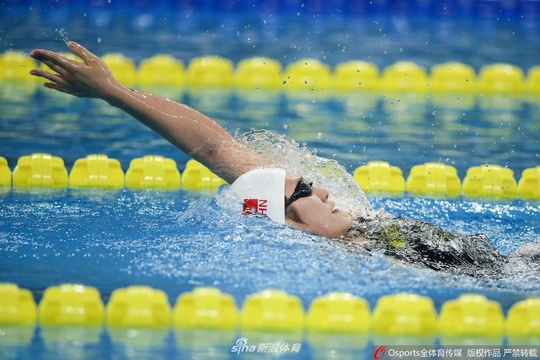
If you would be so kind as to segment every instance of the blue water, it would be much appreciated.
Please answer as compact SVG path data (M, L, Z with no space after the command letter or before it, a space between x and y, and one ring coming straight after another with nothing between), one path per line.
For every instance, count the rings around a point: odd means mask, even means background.
M439 291L456 294L466 291L487 292L507 307L522 296L539 293L540 286L524 278L518 283L501 280L481 280L444 274L393 263L382 256L366 257L361 254L351 254L329 240L303 234L258 220L243 218L220 208L209 199L180 191L171 193L122 191L111 193L70 191L66 194L29 194L11 193L3 196L1 241L2 247L1 281L17 281L20 286L33 289L39 298L44 287L64 282L78 282L98 287L106 299L112 290L131 284L146 284L165 290L172 301L181 293L199 285L212 285L233 294L240 305L248 294L267 288L278 288L299 295L307 305L318 295L331 291L348 291L365 297L374 304L380 295L409 290L432 296L437 303L447 299L448 294L438 299ZM383 206L390 213L431 221L452 231L464 233L485 232L503 253L510 254L521 242L537 240L539 207L518 201L506 204L499 204L405 198L393 199L380 198L373 201L375 207ZM396 277L396 270L404 275Z
M479 293L499 302L505 311L515 302L540 293L539 270L518 264L501 279L480 279L451 275L393 262L379 254L368 256L345 251L335 242L254 219L246 219L216 204L223 194L176 191L78 191L70 189L57 191L33 190L25 193L14 189L0 194L0 281L14 282L32 291L38 302L45 288L65 282L79 282L99 288L106 302L112 290L134 284L146 284L165 291L173 304L178 295L200 285L211 285L233 295L239 307L248 294L275 287L300 297L305 307L317 296L333 291L347 291L367 299L372 309L380 296L406 290L431 297L438 310L443 302L466 292ZM495 62L509 62L527 70L538 63L540 46L538 26L503 17L498 21L466 18L427 21L378 12L356 18L333 12L325 17L309 9L280 16L220 17L211 12L197 12L181 20L155 11L147 24L140 12L131 17L107 11L83 11L64 5L39 5L23 1L21 6L1 5L0 49L27 52L38 46L64 52L66 39L79 41L100 55L118 50L138 62L157 53L168 53L186 62L199 55L217 54L235 61L252 56L270 56L285 65L302 57L315 57L332 66L350 59L368 60L382 68L399 60L412 60L427 68L445 61L460 61L476 68ZM256 99L234 91L190 92L184 89L157 89L208 114L231 132L241 134L253 128L274 130L323 157L335 159L349 172L371 160L385 160L402 169L406 178L411 167L433 160L455 166L462 180L468 167L489 163L510 167L518 180L523 169L540 165L540 109L536 100L481 97L470 107L440 104L435 97L411 98L384 95L343 98L331 96L325 99L299 98L286 93L262 94ZM93 153L103 153L120 160L125 171L131 159L154 153L175 159L181 171L189 158L125 114L97 100L76 99L45 91L3 85L0 91L0 156L6 157L12 170L20 156L43 151L63 158L69 171L77 159ZM538 202L396 197L368 196L373 206L397 215L430 221L451 231L466 234L484 232L503 254L511 254L522 244L540 239L540 208ZM44 351L43 333L37 333L30 347L1 352L15 358L50 357L75 355L91 358L111 353L122 358L137 357L133 349L113 347L108 337L101 337L101 346L69 349L49 347ZM169 338L167 347L151 352L154 356L182 355Z

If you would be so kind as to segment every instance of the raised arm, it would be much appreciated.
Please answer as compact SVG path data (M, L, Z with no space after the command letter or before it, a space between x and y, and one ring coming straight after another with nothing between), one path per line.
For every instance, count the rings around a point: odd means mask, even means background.
M202 163L219 176L230 183L242 174L254 168L269 165L269 161L240 144L218 124L203 114L187 106L159 96L128 88L116 81L113 75L101 59L76 42L70 42L67 47L84 62L71 60L57 53L46 50L35 50L30 53L31 57L44 63L54 72L37 69L32 70L30 74L48 79L43 86L79 97L90 97L103 99L112 105L123 110L162 136L185 153Z

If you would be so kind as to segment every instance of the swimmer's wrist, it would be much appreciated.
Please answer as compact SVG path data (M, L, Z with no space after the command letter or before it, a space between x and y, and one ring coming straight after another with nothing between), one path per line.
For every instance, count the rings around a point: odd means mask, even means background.
M101 95L100 98L104 100L112 106L118 107L122 107L126 105L129 99L126 95L131 92L135 92L135 90L127 87L122 84L115 81L109 84L105 89Z

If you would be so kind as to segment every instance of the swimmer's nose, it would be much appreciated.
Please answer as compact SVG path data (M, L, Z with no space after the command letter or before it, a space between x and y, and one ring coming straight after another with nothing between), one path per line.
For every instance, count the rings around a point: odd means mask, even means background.
M329 196L329 191L325 189L316 187L313 188L313 193L317 196L319 197L322 202L326 202Z

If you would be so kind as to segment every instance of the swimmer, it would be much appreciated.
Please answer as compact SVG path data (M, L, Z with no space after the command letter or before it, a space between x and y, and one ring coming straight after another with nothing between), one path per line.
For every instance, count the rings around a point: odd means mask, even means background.
M267 158L254 152L242 145L214 121L203 114L185 105L143 91L131 89L117 82L111 72L101 59L79 44L69 41L68 48L84 62L71 60L60 54L45 50L35 50L30 53L31 57L47 65L53 72L35 68L29 73L46 79L44 87L79 97L99 98L126 112L159 134L178 148L207 167L230 184L234 183L239 177L256 169L271 168L275 165ZM297 229L326 237L336 238L345 234L351 226L351 215L334 207L327 190L312 185L303 181L301 176L287 172L274 171L270 169L265 179L275 179L275 182L282 182L280 194L272 194L282 206L270 209L269 215L272 219ZM234 187L240 190L240 182Z
M31 52L30 56L48 66L52 71L37 69L31 70L30 74L47 80L42 86L78 97L99 98L124 111L165 138L179 149L203 164L230 184L232 189L244 203L244 212L268 216L272 221L306 232L330 238L335 238L348 245L364 249L381 251L396 259L428 268L479 277L497 275L507 260L483 235L462 236L450 233L432 224L420 221L403 219L384 214L370 218L354 215L336 208L327 190L303 179L302 174L295 174L280 168L266 157L251 150L236 140L212 119L186 105L139 90L131 89L119 83L101 59L76 42L69 42L68 47L82 62L75 61L55 52L39 49Z

